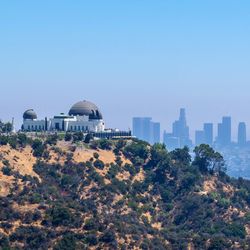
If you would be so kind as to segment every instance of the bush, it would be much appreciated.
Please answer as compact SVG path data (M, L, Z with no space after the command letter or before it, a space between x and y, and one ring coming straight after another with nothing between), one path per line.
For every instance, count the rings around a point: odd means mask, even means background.
M62 239L55 245L54 250L75 250L77 246L76 241L76 239L74 235L70 233L69 233L65 235L64 235Z
M66 133L65 135L65 139L64 137L65 141L71 141L72 139L72 134L70 133Z
M21 147L25 147L26 145L30 143L30 139L27 139L29 138L25 135L27 134L22 133L18 133L17 137L18 139L18 143L19 143Z
M43 142L38 139L35 139L32 144L33 154L36 157L42 157L43 153L45 149L45 147L43 143Z
M214 250L229 249L231 244L227 242L225 238L221 236L215 236L211 238L210 243L208 249L209 250Z
M116 245L116 241L115 234L112 230L108 229L110 230L105 231L103 235L100 239L100 241L104 242L105 243L110 243L114 244L115 243Z
M84 139L84 143L88 143L86 144L90 143L91 140L93 140L93 135L91 134L87 134Z
M4 166L2 169L3 174L8 176L12 175L11 174L12 169L8 166Z
M7 145L8 143L8 137L6 136L1 135L0 138L0 145Z
M227 225L227 227L222 231L224 232L226 236L230 237L234 236L232 237L238 237L244 239L246 235L246 231L244 226L240 224L236 223L233 222L233 223Z
M104 169L105 164L100 160L97 159L94 163L94 166L97 168L102 170L103 169Z
M56 145L59 138L57 134L52 134L54 135L49 135L46 140L45 144L54 145Z
M98 226L97 228L97 222L96 220L92 218L93 219L90 219L86 220L85 224L83 228L85 228L83 229L89 231L92 230L97 230Z
M97 245L98 241L97 236L95 234L91 233L92 234L87 234L85 240L85 242L91 246L93 246Z
M11 249L10 246L9 238L1 233L0 234L0 249L7 250Z
M17 137L15 136L11 136L10 138L9 136L8 142L11 148L16 149L18 145Z
M73 135L73 142L79 142L83 141L84 137L83 133L81 132L75 132Z
M106 139L100 139L98 144L99 144L100 149L107 150L111 150L112 149L112 145L111 141L110 141Z
M99 154L96 152L95 151L93 155L95 159L98 159L99 158Z
M48 214L51 219L52 225L55 226L68 226L71 222L72 224L72 219L73 215L71 214L70 210L64 207L55 207L51 209L50 209Z

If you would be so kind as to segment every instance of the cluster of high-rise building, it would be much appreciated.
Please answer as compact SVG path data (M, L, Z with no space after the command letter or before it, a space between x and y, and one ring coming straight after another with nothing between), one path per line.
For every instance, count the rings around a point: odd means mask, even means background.
M160 142L160 123L158 122L153 122L151 117L134 117L133 120L133 135L137 137L139 139L144 140L152 144Z
M204 126L203 130L199 130L195 131L195 145L198 145L203 143L211 145L214 145L218 147L226 147L232 145L232 132L231 117L227 116L226 116L224 117L223 117L221 122L218 124L217 129L217 136L214 140L213 133L213 123L205 123ZM247 144L246 130L246 126L245 122L240 122L238 126L238 132L237 145L240 146L246 146Z
M223 117L221 122L217 125L217 137L214 136L214 123L204 123L202 130L195 130L195 140L194 144L190 138L189 129L186 118L185 109L181 107L180 112L179 119L173 122L172 127L172 132L168 132L164 131L163 136L163 142L169 150L186 146L190 147L202 144L206 144L211 145L218 147L226 147L232 145L231 130L231 117L227 116ZM151 117L137 117L133 119L133 135L140 139L144 140L152 144L154 143L161 142L160 133L160 122L154 123ZM238 128L238 135L237 146L243 146L247 145L246 129L246 125L244 122L240 122Z

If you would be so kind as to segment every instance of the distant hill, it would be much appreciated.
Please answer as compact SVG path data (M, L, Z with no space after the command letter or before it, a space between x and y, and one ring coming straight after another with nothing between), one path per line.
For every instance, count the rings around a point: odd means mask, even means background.
M225 174L224 162L221 155L205 144L195 148L195 157L192 161L188 148L178 149L169 153L161 143L151 146L145 142L136 140L124 141L99 140L83 143L81 134L59 136L53 135L40 138L29 138L24 134L0 137L0 249L147 249L250 249L250 182L242 179L232 179Z

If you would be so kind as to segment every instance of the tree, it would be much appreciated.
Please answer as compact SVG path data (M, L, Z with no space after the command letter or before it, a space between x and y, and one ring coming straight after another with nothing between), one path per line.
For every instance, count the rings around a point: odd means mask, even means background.
M150 160L149 165L151 165L151 167L155 167L159 162L165 159L169 158L168 151L167 153L166 146L163 144L158 143L153 145L150 151L151 155L151 159Z
M58 207L53 207L49 212L49 216L51 217L52 225L55 226L63 225L65 226L70 225L68 224L72 222L72 214L71 214L69 209L65 207L60 207L56 206Z
M84 141L84 142L88 144L88 142L89 144L92 139L93 141L93 135L89 133L85 136Z
M0 122L0 132L7 133L13 132L12 131L12 124L9 122L6 123Z
M205 144L201 144L201 145L195 147L194 151L195 155L195 158L193 162L193 165L198 166L201 172L204 173L208 172L208 171L212 173L223 173L226 171L225 162L221 154L217 152L214 151L210 146Z
M156 182L157 182L161 184L165 182L166 178L166 173L169 171L170 167L170 163L169 158L168 158L161 160L157 165L155 171L154 170L155 175L153 179L155 183Z
M171 159L179 163L181 163L187 166L188 165L189 165L191 161L191 157L189 153L189 149L186 145L185 147L181 149L177 149L173 150L170 154L171 155Z
M148 158L149 154L149 150L146 143L142 141L137 141L139 142L133 142L125 147L123 152L125 156L129 158L135 163L135 159L138 157L144 161Z

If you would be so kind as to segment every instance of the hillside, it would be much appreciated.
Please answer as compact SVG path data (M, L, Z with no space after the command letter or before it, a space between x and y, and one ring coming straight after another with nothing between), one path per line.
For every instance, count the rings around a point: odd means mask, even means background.
M250 249L250 182L242 179L232 179L225 174L224 162L220 154L204 144L196 148L193 161L187 148L167 152L163 145L158 144L153 146L141 141L111 141L105 140L83 143L80 134L68 135L61 139L54 135L41 138L28 138L22 134L15 136L0 136L0 249L159 249Z

